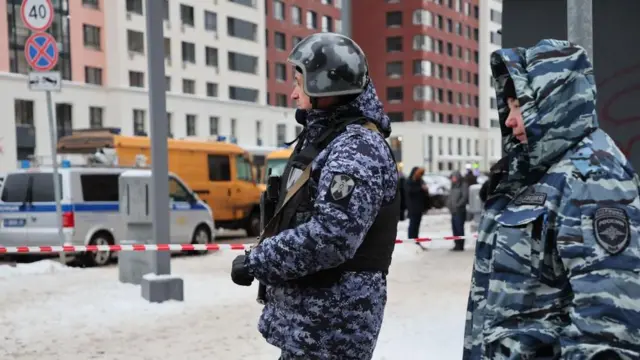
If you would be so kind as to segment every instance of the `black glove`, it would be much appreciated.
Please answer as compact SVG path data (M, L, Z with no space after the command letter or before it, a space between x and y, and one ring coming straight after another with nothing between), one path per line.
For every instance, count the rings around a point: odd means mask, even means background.
M245 286L250 286L255 278L250 275L248 270L245 264L246 255L239 255L233 260L232 264L231 277L233 282L238 285Z

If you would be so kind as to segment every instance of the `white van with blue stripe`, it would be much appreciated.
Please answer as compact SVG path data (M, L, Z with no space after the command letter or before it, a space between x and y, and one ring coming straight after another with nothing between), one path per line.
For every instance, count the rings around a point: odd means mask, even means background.
M61 167L59 171L61 190L61 203L64 245L97 245L118 244L125 234L125 226L122 222L119 212L119 175L129 169L116 167ZM53 171L51 167L40 167L29 169L21 169L7 174L2 185L0 201L0 246L46 246L59 245L53 182ZM174 244L207 244L215 240L215 229L212 211L178 176L169 173L170 213L171 228L170 241ZM76 259L89 266L100 266L109 263L114 254L107 251L76 254Z

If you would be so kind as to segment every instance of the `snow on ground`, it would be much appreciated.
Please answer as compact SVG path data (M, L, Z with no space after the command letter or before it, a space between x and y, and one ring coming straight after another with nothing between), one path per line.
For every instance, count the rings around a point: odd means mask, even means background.
M139 286L118 283L118 266L89 269L67 269L50 261L0 267L0 305L0 340L0 359L119 359L184 359L265 360L278 358L279 351L265 342L257 331L257 321L262 307L256 301L257 284L249 288L233 285L229 276L231 260L239 253L235 251L223 251L199 257L177 257L172 259L172 272L185 280L185 301L151 304L142 299ZM451 241L436 241L428 245L426 251L413 244L397 245L389 277L389 296L383 326L373 359L459 359L461 355L466 303L471 270L473 241L468 241L468 251L461 253L449 252ZM420 236L450 236L450 216L438 214L424 217ZM403 222L398 225L398 238L406 238L407 223Z

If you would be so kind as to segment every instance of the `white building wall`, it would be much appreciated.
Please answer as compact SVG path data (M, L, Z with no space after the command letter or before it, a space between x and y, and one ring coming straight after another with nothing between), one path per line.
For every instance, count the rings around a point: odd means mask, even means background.
M501 157L501 136L498 124L498 113L492 104L495 104L495 90L492 86L491 78L490 57L492 52L502 48L495 37L492 44L492 33L496 34L502 27L498 19L491 20L491 9L501 14L502 8L502 0L483 0L480 4L480 14L479 21L480 25L479 34L479 103L479 113L480 125L485 131L482 137L483 146L485 147L487 156L485 160L485 165L487 168Z
M411 168L417 166L425 167L427 172L442 173L449 173L453 170L464 170L467 163L482 163L483 153L480 140L484 131L478 128L463 125L432 123L427 124L415 121L392 123L392 137L401 138L402 164L404 172L408 174ZM442 145L442 151L440 151L440 141ZM448 146L451 141L451 148Z

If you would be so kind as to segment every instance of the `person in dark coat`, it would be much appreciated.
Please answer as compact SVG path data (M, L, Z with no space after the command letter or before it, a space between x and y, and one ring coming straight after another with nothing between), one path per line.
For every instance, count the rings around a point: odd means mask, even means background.
M424 168L414 167L405 182L405 190L409 222L408 237L412 239L418 238L421 219L427 207L426 199L428 198L428 189L422 177L425 171Z
M453 234L455 236L464 236L464 226L466 219L466 206L468 203L468 188L459 171L455 171L450 175L451 183L451 187L449 195L447 199L447 207L451 214L451 219ZM465 239L454 240L455 245L452 251L463 251L464 249Z

